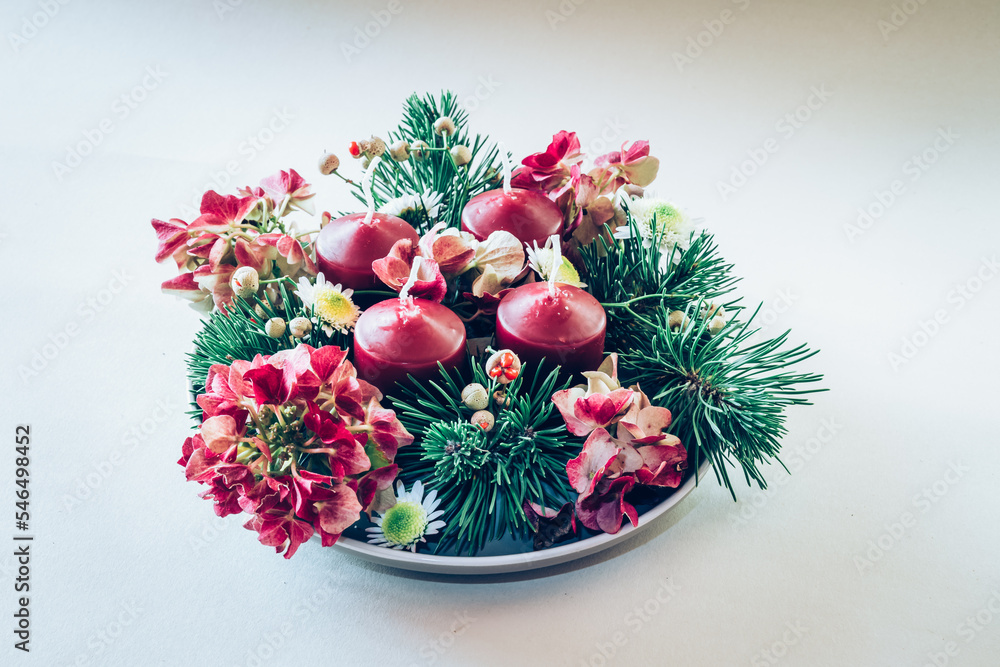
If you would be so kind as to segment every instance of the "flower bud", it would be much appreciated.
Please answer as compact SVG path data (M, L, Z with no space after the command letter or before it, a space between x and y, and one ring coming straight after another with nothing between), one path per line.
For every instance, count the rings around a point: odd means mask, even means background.
M421 140L416 140L411 147L411 155L416 160L421 161L429 157L429 151L425 150L430 146L425 141Z
M265 332L269 337L276 338L280 338L285 334L286 328L286 322L281 318L271 318L266 323L264 328Z
M289 322L290 333L296 338L303 338L310 333L312 326L310 320L304 317L296 317Z
M340 160L334 153L328 153L323 155L319 162L319 170L322 175L330 175L338 169L340 165Z
M455 124L451 117L447 116L442 116L435 121L433 125L434 133L447 137L451 136L455 132L456 128Z
M410 155L410 145L406 140L401 140L394 143L389 149L390 158L398 162L403 162L409 159Z
M386 144L382 139L376 136L372 136L368 143L366 153L368 157L372 158L378 156L382 156L386 150Z
M464 404L471 409L479 411L484 409L488 406L489 400L489 396L487 390L482 384L477 383L473 383L466 386L462 391L461 397Z
M256 293L260 285L259 280L259 274L255 268L248 266L244 266L239 268L232 274L230 283L234 293L240 297L246 299Z
M462 166L468 164L471 160L472 156L471 151L467 146L461 145L457 145L450 149L450 153L457 167L458 166Z
M493 414L486 410L479 410L473 414L469 421L480 428L485 432L489 432L493 428L495 421Z
M723 316L719 315L719 316L714 317L709 321L708 329L711 335L715 335L719 333L725 326L727 322Z
M494 404L500 408L506 408L510 406L511 402L509 394L505 390L499 389L493 393Z
M718 305L714 302L710 301L705 301L701 307L701 316L707 318L718 316L723 316L725 312L723 305Z
M690 320L684 312L677 310L673 310L668 317L668 325L671 330L675 331L682 328L687 328L690 323Z
M623 186L624 192L631 197L636 198L642 198L644 195L644 189L640 186L630 183Z

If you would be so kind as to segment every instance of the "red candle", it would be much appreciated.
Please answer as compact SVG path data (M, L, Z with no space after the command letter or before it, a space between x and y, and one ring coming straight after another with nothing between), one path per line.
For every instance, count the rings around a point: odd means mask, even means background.
M541 245L552 235L561 232L564 225L563 214L560 208L541 192L516 188L512 188L508 194L501 187L480 194L472 198L464 208L461 220L462 229L472 234L480 241L485 240L492 232L500 230L509 232L524 243L530 245L536 241Z
M358 320L355 328L354 343L355 363L359 376L385 392L391 391L397 382L405 379L409 373L419 379L437 379L439 372L438 361L448 370L462 366L466 357L466 330L460 318L448 308L433 301L416 298L399 298L379 302L364 311Z
M367 213L356 213L333 220L325 226L318 236L316 249L318 267L328 282L337 283L355 290L370 290L384 287L372 270L372 262L387 256L394 243L401 239L409 239L416 245L419 239L415 230L404 220L395 216L375 212L369 224L364 222Z
M525 364L537 365L544 357L548 364L560 364L564 370L572 372L596 370L602 362L606 329L606 314L599 302L586 291L570 285L556 284L552 295L548 282L536 282L520 286L503 298L497 311L496 336L498 347L513 350Z

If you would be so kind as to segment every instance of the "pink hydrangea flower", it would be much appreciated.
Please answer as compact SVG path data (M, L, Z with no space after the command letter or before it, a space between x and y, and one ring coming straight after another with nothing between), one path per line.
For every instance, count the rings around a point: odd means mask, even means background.
M266 279L277 269L282 276L295 278L302 274L315 275L314 250L310 234L295 236L290 223L287 227L281 219L293 208L310 211L312 194L309 185L293 169L264 179L260 188L241 188L239 196L207 191L202 198L199 216L189 224L179 218L166 221L152 219L152 225L159 241L155 257L157 263L172 258L181 274L162 283L162 291L189 300L198 310L227 309L234 297L230 284L231 274L240 266L250 266Z
M328 547L365 511L386 507L388 491L399 469L392 462L399 448L414 441L392 411L381 407L378 390L358 378L343 349L332 346L317 348L302 344L293 349L209 368L204 392L196 399L205 416L197 434L184 441L180 461L188 479L209 487L202 496L213 501L219 516L242 512L252 515L244 526L259 533L259 541L291 557L304 540L317 533ZM379 467L374 469L365 447L379 452Z
M623 143L621 149L599 157L594 161L598 167L605 168L612 174L610 180L612 184L611 189L614 190L627 183L643 187L650 185L658 174L659 160L649 154L649 141L637 141L627 147L627 142Z
M545 151L529 155L522 160L522 167L517 170L512 180L512 186L551 192L564 184L570 175L571 168L585 159L580 150L580 142L575 132L561 131L554 135L551 142Z
M391 289L399 292L408 281L412 270L414 259L418 256L422 257L418 268L415 282L409 289L409 296L427 299L440 303L447 293L447 283L437 263L431 258L420 256L419 248L408 239L401 239L394 244L387 256L372 263L372 268L376 276Z
M271 198L274 203L275 214L280 217L286 213L289 208L296 208L312 215L314 211L312 199L316 193L311 192L309 184L293 169L286 171L281 171L261 181L261 189Z
M581 385L557 392L553 395L552 399L563 418L570 433L584 437L596 429L610 426L621 418L633 400L634 392L630 389L621 388L617 378L617 354L612 354L607 357L598 370L584 373L588 381L586 385Z

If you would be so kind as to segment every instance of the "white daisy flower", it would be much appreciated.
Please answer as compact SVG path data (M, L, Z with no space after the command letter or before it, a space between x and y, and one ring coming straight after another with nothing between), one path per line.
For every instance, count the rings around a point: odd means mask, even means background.
M429 219L437 219L443 195L428 189L422 194L407 194L388 201L379 208L379 212L402 217L406 214L423 210Z
M651 198L637 198L624 201L635 224L644 247L649 248L656 242L661 253L660 268L665 271L668 260L676 247L681 253L689 247L691 234L694 229L693 223L685 214L672 204L663 199ZM623 228L624 233L628 235L628 228Z
M532 247L526 247L526 252L530 268L537 273L543 281L548 281L550 277L554 251L550 237L543 248L539 248L535 240ZM580 280L579 273L573 265L565 256L561 256L561 260L556 277L557 282L583 288L587 285Z
M433 490L424 497L422 481L415 481L410 491L406 492L404 484L400 479L397 483L395 504L373 520L376 526L365 529L369 534L369 543L395 549L409 548L414 553L419 542L426 542L426 537L435 534L446 525L444 521L437 520L444 512L437 509L441 501L437 497L436 491Z
M353 289L343 289L341 284L334 284L327 282L323 273L319 273L313 285L306 276L299 279L299 289L294 292L302 301L306 309L313 313L312 322L322 327L326 335L333 335L335 330L345 334L354 327L361 312L357 305L352 301Z

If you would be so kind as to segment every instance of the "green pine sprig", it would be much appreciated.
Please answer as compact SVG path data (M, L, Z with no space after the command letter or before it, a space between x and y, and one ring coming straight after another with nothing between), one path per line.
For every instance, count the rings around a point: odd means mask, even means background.
M403 385L399 395L391 400L401 422L417 437L414 445L401 449L397 459L404 481L422 480L426 486L437 491L448 522L437 545L437 550L452 546L471 555L505 534L523 538L531 528L522 508L525 499L549 507L565 504L571 497L565 469L567 461L579 454L579 445L570 441L551 401L552 394L570 384L560 380L558 367L547 374L535 372L530 382L523 381L524 374L506 387L507 407L498 406L492 394L497 385L487 377L480 364L473 362L471 380L487 386L491 396L488 408L495 416L495 425L488 433L469 422L474 411L461 402L461 391L466 381L459 372L442 370L440 380Z
M292 289L293 283L288 277L273 280L280 297L273 302L265 290L251 300L235 297L228 309L213 311L194 338L194 350L187 355L188 377L193 396L204 392L208 371L213 364L229 365L235 360L253 360L257 354L267 356L284 349L291 349L301 342L317 347L331 343L348 350L350 343L349 336L338 333L328 337L317 325L302 339L293 338L287 331L281 338L272 338L265 333L264 326L269 318L281 318L288 322L299 316L311 317ZM193 400L191 414L197 421L201 420L201 410ZM258 307L263 314L257 313Z
M717 479L736 497L726 464L731 462L741 466L746 481L767 488L759 465L778 458L781 437L786 433L784 407L809 402L801 396L823 390L800 388L821 381L821 374L789 372L788 368L816 354L803 345L787 348L788 333L755 344L748 339L758 330L749 328L756 311L743 322L744 307L728 296L739 279L732 275L732 266L723 260L710 233L692 234L687 250L673 246L661 257L657 222L654 218L651 235L655 242L644 244L634 220L627 211L628 237L609 240L601 237L581 251L588 286L608 312L608 335L605 350L619 352L622 384L638 383L654 403L671 409L674 417L672 429L688 449L692 466L696 471L702 460L711 459ZM734 315L721 331L711 334L705 312L721 305ZM685 324L671 327L670 311L684 311Z
M708 317L697 320L693 316L704 303L699 301L687 310L692 324L672 332L665 310L653 314L654 327L630 349L621 351L621 369L628 382L635 382L647 390L652 403L669 407L674 416L674 432L689 449L692 467L696 470L703 458L711 459L717 479L736 497L726 464L735 463L741 467L747 484L754 482L761 488L767 487L759 465L773 459L779 461L780 440L786 433L784 409L788 406L810 404L804 395L825 390L801 388L823 379L820 374L792 372L787 369L817 354L804 345L787 348L788 331L774 338L754 343L748 339L759 330L750 327L757 310L744 323L734 318L715 336L708 333Z
M498 186L500 172L499 149L485 137L478 134L470 138L468 131L468 114L459 104L457 96L452 91L444 91L438 96L413 94L404 103L402 121L396 130L388 133L388 145L403 139L412 145L420 139L429 146L425 158L419 159L413 155L405 162L396 162L386 154L374 170L372 185L373 198L377 207L392 199L405 195L421 195L426 191L443 195L437 219L431 220L421 212L406 217L419 234L423 234L438 221L445 221L448 227L459 227L462 210L471 197ZM457 145L468 146L473 157L467 165L457 166L448 149ZM433 127L435 121L442 116L451 117L457 129L450 137L436 134ZM363 204L367 202L360 183L353 183L353 194Z

